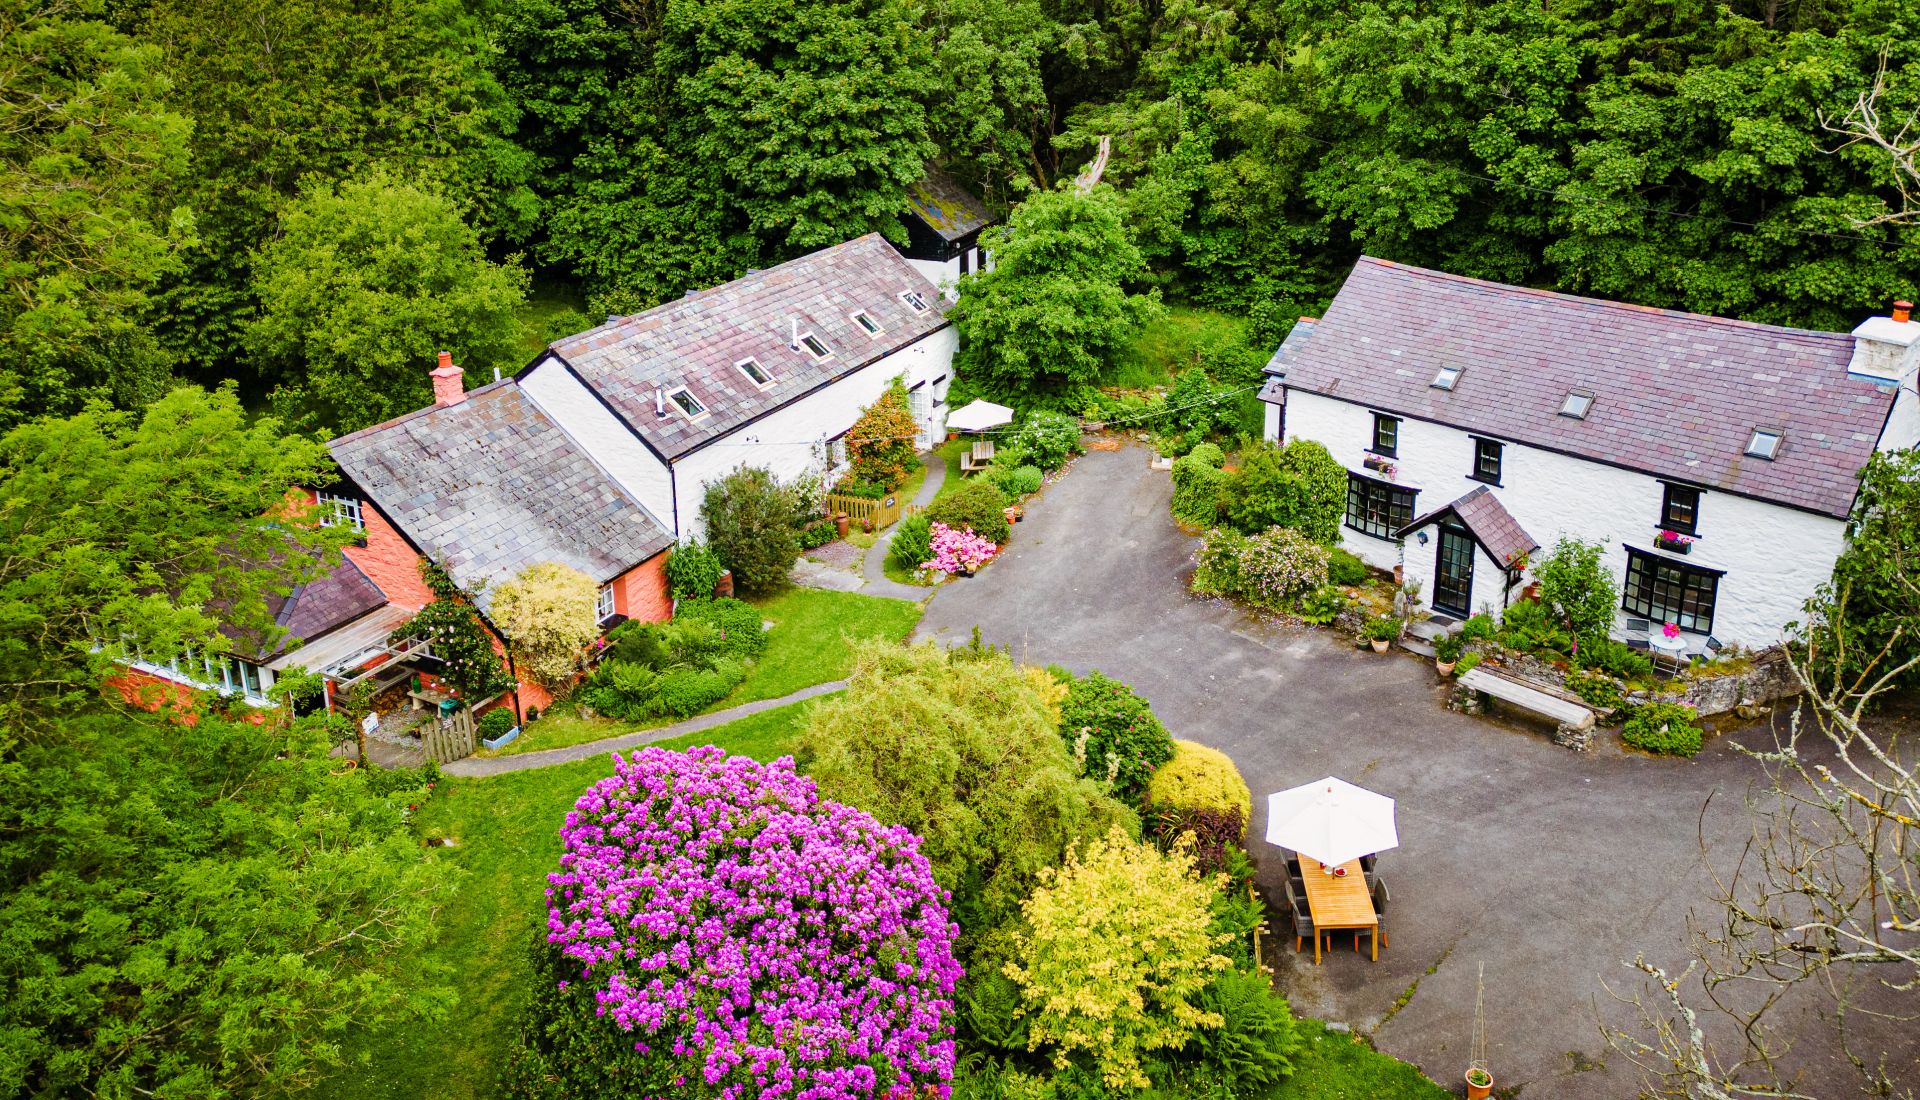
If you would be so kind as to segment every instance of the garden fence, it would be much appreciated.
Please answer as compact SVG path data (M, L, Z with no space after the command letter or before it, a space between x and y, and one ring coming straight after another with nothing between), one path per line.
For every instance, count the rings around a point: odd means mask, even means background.
M427 758L437 764L443 764L472 755L476 746L476 734L475 723L470 710L463 708L446 717L429 719L423 726L421 740Z
M871 529L876 531L891 525L902 517L904 506L897 492L880 499L873 499L838 493L829 493L826 497L826 507L829 513L846 513L855 527L866 529L870 521Z

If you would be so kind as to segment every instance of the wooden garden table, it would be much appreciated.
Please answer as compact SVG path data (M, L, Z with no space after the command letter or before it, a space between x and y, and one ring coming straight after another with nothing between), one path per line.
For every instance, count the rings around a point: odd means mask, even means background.
M1318 861L1302 856L1300 863L1315 932L1315 963L1321 962L1320 934L1327 931L1342 930L1369 931L1372 937L1372 960L1378 959L1378 921L1367 886L1363 869L1358 859L1347 861L1345 876L1329 875Z

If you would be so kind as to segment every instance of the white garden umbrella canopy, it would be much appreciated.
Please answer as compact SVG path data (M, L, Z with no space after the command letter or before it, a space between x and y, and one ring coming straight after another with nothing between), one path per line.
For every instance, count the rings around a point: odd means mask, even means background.
M948 415L945 423L948 431L979 432L1011 423L1014 410L998 404L982 400L976 400Z
M1270 795L1266 840L1331 866L1362 856L1390 849L1398 846L1394 800L1336 778L1331 777Z

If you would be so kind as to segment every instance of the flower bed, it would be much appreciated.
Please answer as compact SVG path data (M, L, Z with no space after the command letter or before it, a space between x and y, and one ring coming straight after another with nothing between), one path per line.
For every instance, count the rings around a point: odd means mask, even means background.
M633 1040L628 1087L686 1089L729 1100L752 1097L875 1098L914 1094L952 1079L951 995L960 973L943 896L913 835L852 808L819 799L812 781L795 773L790 758L766 765L707 745L683 754L650 747L615 763L615 774L589 788L566 818L560 871L549 876L549 942L578 977L556 983L573 1016L532 1030L544 1036L613 1024ZM563 1042L553 1042L537 1063L549 1071L569 1061Z

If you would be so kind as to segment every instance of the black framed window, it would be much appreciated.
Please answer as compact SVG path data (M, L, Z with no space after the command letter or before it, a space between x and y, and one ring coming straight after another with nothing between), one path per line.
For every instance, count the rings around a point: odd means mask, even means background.
M1504 446L1500 441L1475 437L1474 442L1475 447L1474 468L1470 474L1470 478L1495 485L1501 485L1503 452Z
M1363 533L1385 539L1393 538L1394 533L1412 521L1415 491L1350 473L1346 517L1347 525Z
M1372 450L1376 453L1390 457L1397 457L1397 443L1400 418L1375 413L1374 420Z
M1687 535L1697 534L1701 492L1697 489L1668 483L1665 484L1660 526L1664 529Z
M1683 629L1700 633L1712 633L1719 573L1690 566L1628 547L1628 560L1622 609L1656 623L1674 623Z

